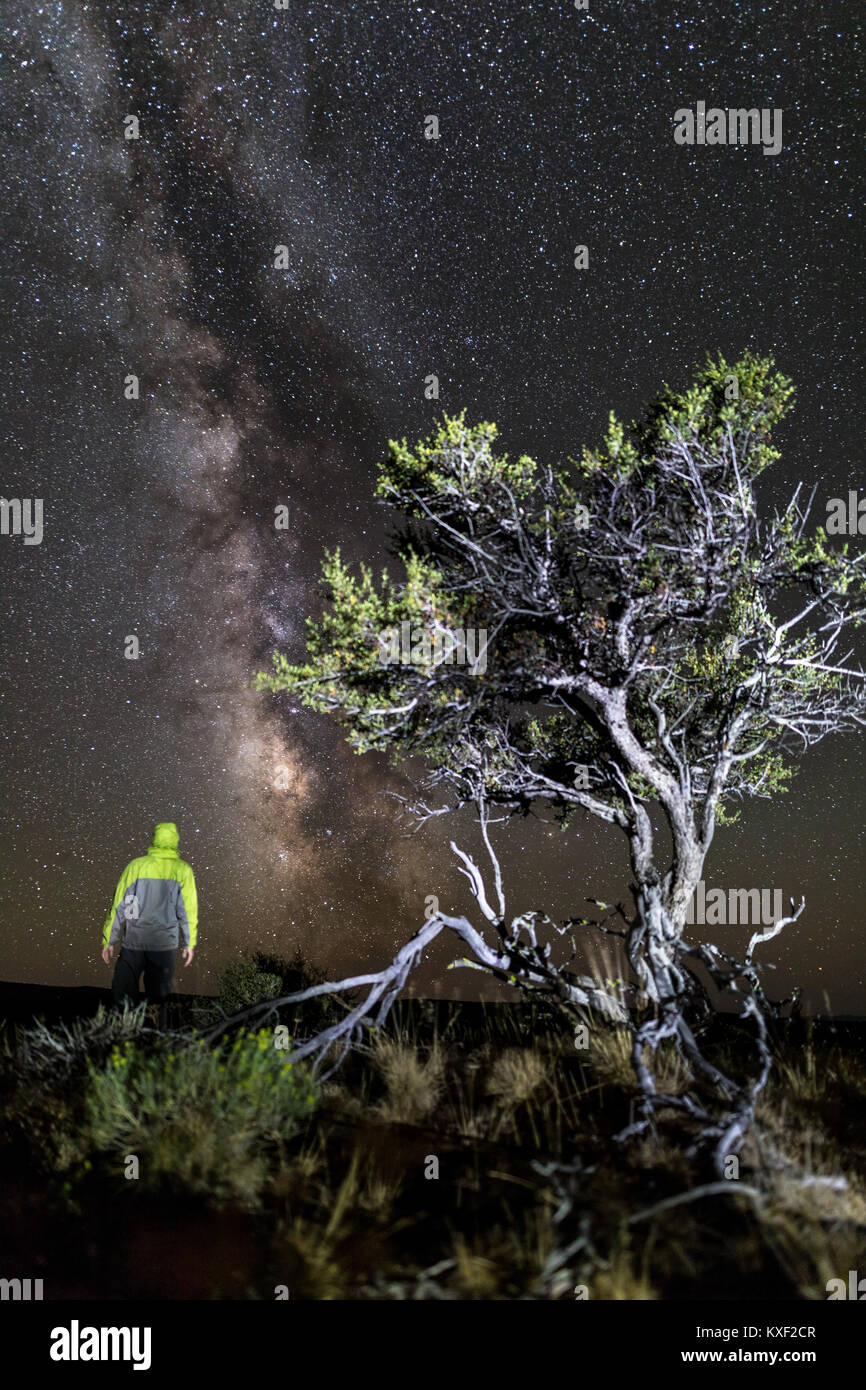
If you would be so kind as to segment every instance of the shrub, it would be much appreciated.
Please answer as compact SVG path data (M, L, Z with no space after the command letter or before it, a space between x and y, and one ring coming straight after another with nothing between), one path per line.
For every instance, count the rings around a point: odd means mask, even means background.
M39 1018L29 1027L15 1027L2 1056L4 1138L24 1139L35 1167L45 1171L64 1170L87 1154L79 1145L84 1094L90 1066L103 1064L113 1048L139 1037L144 1027L145 1006L106 1009L101 1003L94 1016L49 1025Z
M218 975L216 999L197 1002L193 1008L193 1018L198 1026L208 1026L262 1001L301 992L315 985L325 983L326 975L308 963L298 948L290 960L261 951L229 963ZM332 996L322 996L280 1009L279 1017L290 1022L295 1031L313 1034L338 1021L343 1015L345 1006ZM346 999L351 1000L357 992L351 992Z
M228 1016L263 1000L276 997L281 991L282 981L278 974L270 973L260 968L258 960L241 958L228 964L218 977L218 1002Z
M104 1068L91 1068L87 1107L87 1131L94 1148L139 1157L141 1178L150 1186L170 1185L221 1200L233 1198L253 1207L266 1176L268 1144L289 1137L312 1112L318 1102L314 1084L305 1067L293 1063L290 1053L276 1049L272 1030L264 1028L256 1032L243 1031L221 1049L196 1038L182 1045L163 1044L145 1053L131 1040L114 1048Z
M287 1006L286 1016L294 1019L296 1032L303 1031L304 1035L316 1033L337 1022L343 1017L347 1006L352 1007L359 997L359 991L348 991L344 996L322 995L293 1006ZM260 969L277 973L281 979L280 995L299 993L309 988L326 983L329 977L327 973L312 965L298 947L289 960L263 952L257 953L255 960Z

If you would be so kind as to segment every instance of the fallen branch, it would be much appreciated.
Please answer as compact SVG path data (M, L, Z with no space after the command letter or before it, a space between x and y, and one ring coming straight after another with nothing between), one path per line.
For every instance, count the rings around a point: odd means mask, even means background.
M452 843L451 848L464 866L462 870L484 915L499 931L502 947L494 949L466 917L438 913L426 922L383 970L316 985L278 998L263 1000L221 1021L203 1035L209 1042L236 1025L255 1018L262 1023L285 1006L328 995L370 987L364 1000L348 1012L345 1018L291 1049L296 1060L314 1056L314 1075L331 1046L340 1044L339 1058L322 1079L335 1073L350 1049L361 1041L365 1024L370 1027L370 1018L375 1010L374 1028L381 1027L425 949L446 929L454 932L472 950L474 961L463 958L451 964L481 969L506 983L544 995L567 1012L574 1007L593 1008L617 1023L626 1021L626 1011L621 1001L589 976L569 974L550 962L550 948L538 946L533 913L518 914L507 927L489 904L480 871L470 857ZM528 943L521 939L521 931L529 937Z

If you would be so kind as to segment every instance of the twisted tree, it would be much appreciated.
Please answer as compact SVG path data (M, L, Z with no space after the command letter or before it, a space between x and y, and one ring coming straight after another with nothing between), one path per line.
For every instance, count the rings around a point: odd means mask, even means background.
M754 485L778 457L772 433L789 408L794 389L769 360L746 354L737 363L709 359L685 392L665 387L630 429L611 416L603 446L555 468L495 453L496 425L449 417L417 448L393 440L379 472L378 495L405 518L396 546L406 577L351 575L337 552L326 557L323 572L328 604L322 619L308 620L307 661L295 666L277 653L273 672L256 676L259 689L285 691L341 720L356 751L388 750L396 761L422 755L430 772L414 811L422 818L474 804L494 872L492 903L477 865L453 844L496 945L464 918L437 913L384 971L305 992L369 985L368 997L337 1026L304 1045L319 1056L337 1039L349 1046L375 1006L381 1021L427 942L445 928L460 934L477 966L524 988L542 992L560 1009L595 1008L631 1027L639 1106L630 1134L643 1130L662 1106L677 1109L696 1130L693 1147L711 1147L717 1169L741 1146L770 1066L766 1020L775 1009L762 989L753 950L799 916L803 906L752 939L743 960L685 936L686 914L718 825L739 815L737 803L785 791L794 758L830 733L855 730L865 723L864 671L841 646L844 634L864 619L864 555L829 549L823 529L806 536L809 506L798 487L784 511L760 519ZM629 844L633 906L597 925L620 934L633 978L622 988L576 973L539 940L540 912L506 916L502 874L489 837L490 820L523 813L544 801L566 827L583 812L621 829ZM694 1029L708 998L707 981L735 996L754 1027L759 1063L751 1080L735 1084L704 1056ZM664 1039L674 1039L694 1083L683 1096L657 1092L652 1059ZM582 916L556 928L573 941L590 925Z

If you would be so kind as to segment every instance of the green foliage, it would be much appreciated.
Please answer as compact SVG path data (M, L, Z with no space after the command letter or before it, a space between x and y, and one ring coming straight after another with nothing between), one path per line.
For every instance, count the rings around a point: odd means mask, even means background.
M527 813L521 781L549 800L565 824L574 812L574 765L593 766L592 796L619 814L626 805L622 777L636 799L657 799L660 767L670 771L680 758L696 773L690 785L706 787L736 713L747 708L750 723L736 734L738 763L731 765L718 816L726 822L725 795L771 795L786 788L782 757L796 741L773 716L844 692L844 676L810 668L802 631L778 635L771 605L786 588L819 589L826 605L828 582L841 601L865 584L843 550L829 550L826 536L798 537L795 512L759 531L753 484L779 456L772 436L793 402L793 386L768 358L746 352L734 362L709 357L684 391L665 385L630 427L611 414L603 442L564 467L495 454L496 425L448 416L417 446L392 440L378 474L377 495L409 520L397 549L406 577L351 575L336 551L323 564L326 612L307 623L307 661L295 665L276 652L273 673L256 675L256 689L290 692L310 708L339 718L355 751L386 750L395 763L420 754L432 770L443 771L465 801L479 796ZM417 658L383 661L380 637L405 623L429 640L438 632L474 628L488 634L491 658L484 672ZM646 753L638 775L580 684L586 676L598 689L626 689L628 723ZM659 729L659 718L676 733L676 754Z
M307 619L307 663L292 666L281 653L274 653L274 674L258 672L252 685L258 690L292 691L312 710L342 713L349 725L349 743L359 753L388 745L389 712L411 699L415 673L412 667L382 664L380 636L409 623L412 629L420 629L431 636L465 626L469 607L467 601L447 592L439 569L412 551L404 552L406 579L398 588L383 571L381 586L377 591L370 571L362 565L360 580L355 580L344 566L338 550L327 556L323 566L323 581L329 606L320 620ZM451 692L439 691L438 702L443 709L460 706L464 693L458 677ZM458 668L450 666L430 675L442 677L442 686ZM419 721L412 720L409 727L416 729Z
M609 416L608 427L603 444L599 449L594 450L585 446L577 466L584 478L591 480L594 474L600 473L618 482L625 482L638 466L640 461L639 453L633 442L627 438L626 428L611 411Z
M406 440L389 442L389 454L379 467L376 495L399 506L408 516L428 516L425 502L453 498L458 505L468 490L479 498L495 496L507 488L518 502L531 499L537 483L537 464L526 455L511 463L506 455L493 455L492 448L498 433L496 425L488 421L466 427L464 411L456 417L444 416L442 423L428 439L409 449Z
M268 1174L251 1173L240 1191L259 1193L262 1207L239 1221L236 1213L188 1210L183 1237L201 1258L153 1264L132 1238L118 1251L117 1230L169 1229L178 1219L178 1205L153 1192L147 1161L137 1183L122 1178L124 1154L81 1149L79 1174L64 1173L77 1202L76 1214L58 1222L57 1189L37 1168L38 1151L13 1151L3 1125L4 1248L33 1251L36 1272L50 1266L54 1287L84 1289L84 1296L104 1298L105 1267L110 1260L116 1286L129 1298L153 1298L155 1280L164 1280L164 1297L263 1298L280 1282L290 1283L291 1299L557 1299L573 1302L576 1278L608 1297L635 1297L635 1285L616 1254L619 1228L670 1190L689 1192L706 1181L705 1165L689 1149L679 1125L666 1128L610 1163L610 1132L635 1096L629 1039L620 1028L590 1026L587 1051L577 1050L572 1032L544 1001L466 1006L453 1001L401 999L382 1034L398 1043L387 1111L381 1104L388 1049L370 1047L327 1087L328 1101L314 1116L302 1140L271 1151ZM661 1298L720 1297L750 1273L747 1295L826 1300L826 1279L858 1266L866 1208L861 1155L866 1069L853 1033L810 1025L805 1033L792 1023L773 1030L774 1071L759 1101L767 1201L760 1204L684 1203L673 1221L631 1227L646 1242L633 1250L632 1270L646 1268ZM554 1223L549 1180L534 1175L526 1157L581 1165L583 1206L599 1218L593 1231L593 1258L575 1275L563 1253L576 1231ZM435 1130L447 1147L449 1173L464 1195L442 1221L418 1154L427 1152L428 1139L402 1122L394 1102L422 1125L427 1093L435 1104ZM754 1069L747 1031L733 1018L722 1016L708 1057L729 1075L751 1079ZM674 1049L662 1043L658 1062L661 1089L682 1094L684 1068ZM441 1093L429 1065L438 1041L445 1049L446 1088ZM34 1090L28 1071L12 1075L19 1090ZM799 1178L817 1174L827 1182L804 1184ZM59 1129L69 1122L63 1111L53 1118ZM479 1185L479 1161L489 1177ZM207 1255L196 1245L207 1234Z
M205 1028L261 1002L299 993L326 981L325 973L311 965L298 947L289 959L262 950L230 962L219 974L217 982L218 993L215 999L200 999L193 1006L192 1014L196 1027ZM314 1033L339 1021L344 1015L344 1006L336 996L316 996L299 1004L280 1005L276 1016L282 1022L288 1022L295 1031Z
M694 440L710 454L719 452L726 438L732 438L741 457L748 455L748 471L752 478L758 477L780 454L770 443L772 431L793 404L794 388L789 379L775 371L772 361L747 351L736 363L730 364L720 355L714 361L710 356L687 391L675 391L666 385L651 402L640 425L633 427L643 458L651 458L671 447L679 437ZM736 379L737 395L735 399L725 399L730 378Z
M198 1039L180 1044L163 1043L149 1051L130 1040L113 1049L104 1067L90 1066L83 1145L112 1155L119 1164L128 1153L139 1157L141 1178L148 1187L168 1186L220 1200L232 1199L254 1206L267 1172L267 1144L288 1138L305 1122L317 1104L317 1092L307 1069L292 1061L291 1052L275 1048L273 1030L265 1028L255 1032L242 1032L221 1049Z
M219 974L217 997L218 1003L228 1016L262 1000L276 997L280 992L282 982L279 975L263 971L255 960L241 958L228 964Z
M318 1032L342 1019L347 1007L353 1007L360 996L359 991L350 991L341 998L333 995L321 995L294 1005L283 1006L280 1012L280 1020L290 1019L295 1032L302 1032L306 1035ZM279 996L299 993L326 982L329 978L326 972L312 965L298 947L289 959L261 951L256 953L254 959L259 970L276 975L280 979Z

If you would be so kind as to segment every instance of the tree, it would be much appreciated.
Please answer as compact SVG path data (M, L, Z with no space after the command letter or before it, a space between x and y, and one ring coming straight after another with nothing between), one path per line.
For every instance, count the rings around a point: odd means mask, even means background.
M712 1146L717 1170L742 1144L770 1066L766 1021L774 1009L761 987L753 950L799 916L805 904L751 940L744 961L684 938L686 914L718 825L738 816L737 803L785 792L794 757L833 732L857 730L865 722L864 672L839 643L864 617L864 555L829 549L822 528L810 539L799 486L784 511L760 520L754 485L778 458L772 433L790 408L794 388L769 359L746 354L733 365L710 358L685 392L665 387L628 430L611 414L604 445L556 467L495 453L496 425L449 417L415 449L393 440L379 471L377 494L407 519L396 546L406 577L350 575L338 551L326 557L323 574L329 604L321 620L308 620L308 661L296 666L277 653L273 673L257 675L257 687L293 695L340 720L355 751L388 750L396 761L422 754L443 806L415 805L421 818L473 803L493 867L496 902L491 906L478 866L452 843L485 918L500 936L495 948L463 918L437 913L385 971L349 983L370 983L370 997L325 1041L348 1040L375 1002L383 1016L427 942L444 927L459 932L482 969L547 995L564 1011L586 1005L629 1023L640 1103L630 1134L644 1129L661 1107L672 1107L698 1128L694 1148ZM530 911L507 922L501 872L488 835L491 819L524 813L544 801L566 829L582 811L618 827L628 839L634 909L615 908L616 925L634 978L625 990L571 972L537 938L545 914ZM694 1030L708 999L706 980L732 993L755 1025L760 1067L751 1081L735 1084L704 1056ZM684 1097L657 1094L651 1065L656 1049L673 1038L695 1083ZM576 917L556 930L570 938L590 924Z

